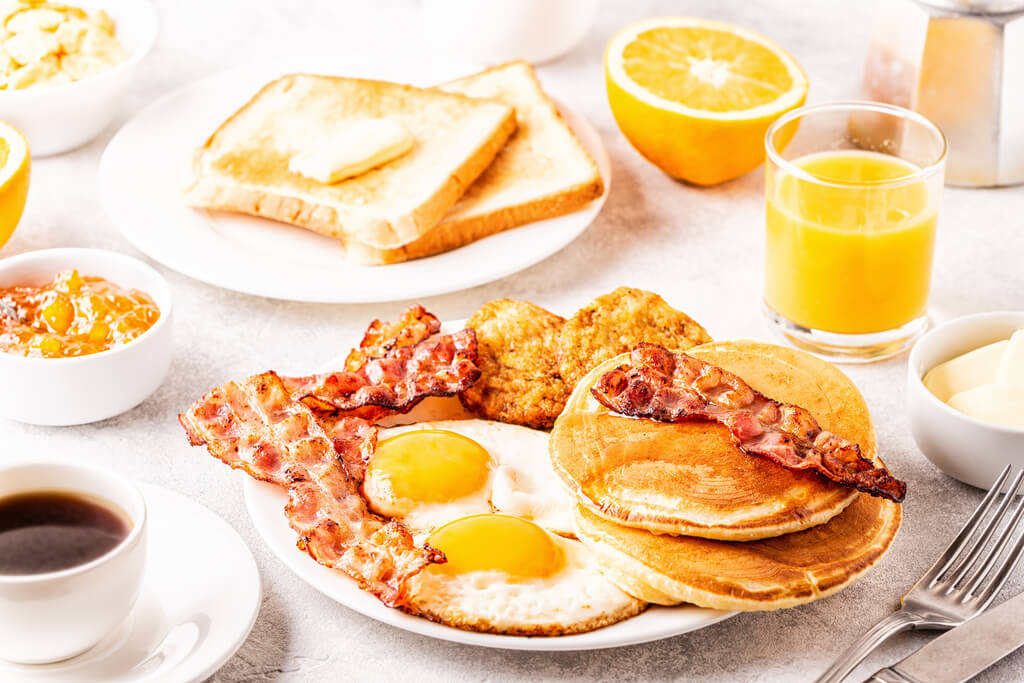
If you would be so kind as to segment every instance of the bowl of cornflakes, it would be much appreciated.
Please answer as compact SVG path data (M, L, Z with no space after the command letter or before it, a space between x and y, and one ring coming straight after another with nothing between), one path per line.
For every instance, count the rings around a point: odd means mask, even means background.
M155 43L158 23L156 10L149 0L3 0L0 4L0 120L8 121L24 132L34 156L47 156L71 150L92 140L112 121L118 110L118 101L140 63Z

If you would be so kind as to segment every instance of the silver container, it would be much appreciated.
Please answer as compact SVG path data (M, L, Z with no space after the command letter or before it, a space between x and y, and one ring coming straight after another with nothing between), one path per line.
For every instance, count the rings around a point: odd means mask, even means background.
M863 95L869 99L898 105L917 111L936 123L947 136L950 147L946 172L947 184L974 187L989 187L1024 183L1024 0L885 0L881 1L864 70Z

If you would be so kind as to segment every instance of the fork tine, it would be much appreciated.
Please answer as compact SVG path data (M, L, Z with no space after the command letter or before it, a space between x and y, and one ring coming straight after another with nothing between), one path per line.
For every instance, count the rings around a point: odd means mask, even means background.
M978 597L981 610L987 609L1014 570L1024 554L1024 534L1017 541L1010 555L1000 569L996 576Z
M1016 506L1011 520L1000 536L980 570L967 585L964 590L966 596L972 595L980 589L986 577L997 561L1003 554L1004 549L1008 546L1015 533L1024 514L1024 495ZM1015 564L1017 559L1014 553L1019 553L1019 549L1024 539L1024 534L1017 541L1016 546L1003 562L1003 568L1008 564ZM983 593L988 591L987 587Z
M940 557L916 585L934 586L938 577L947 570L962 552L967 542L974 533L980 521L988 511L1011 471L1011 466L1007 465L964 526Z
M948 584L946 594L951 593L963 580L981 557L983 552L1005 517L1007 512L1014 497L1018 492L1024 473L1023 468L1014 479L1007 493L1002 499L995 512L984 529L979 539L973 543L970 551L952 574L944 582ZM1000 542L989 551L987 566L990 568L995 555L1005 543L1005 539L1000 537ZM979 575L983 576L987 569L982 571Z

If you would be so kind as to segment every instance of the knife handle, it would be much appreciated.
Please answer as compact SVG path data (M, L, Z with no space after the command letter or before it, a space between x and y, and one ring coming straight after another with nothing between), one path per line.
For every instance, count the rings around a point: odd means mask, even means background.
M916 678L908 676L890 667L887 667L880 670L864 681L864 683L925 683Z

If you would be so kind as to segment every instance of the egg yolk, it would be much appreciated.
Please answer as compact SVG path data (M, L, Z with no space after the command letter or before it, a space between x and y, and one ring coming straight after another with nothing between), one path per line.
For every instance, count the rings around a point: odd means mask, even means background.
M491 455L477 442L463 435L445 430L421 430L406 432L380 442L377 446L368 469L368 477L375 477L389 485L394 496L419 502L446 502L459 499L482 488L487 481L492 463Z
M445 553L448 562L431 566L430 571L454 575L477 571L500 571L515 579L545 578L555 573L564 565L564 554L549 533L534 523L521 518L499 514L480 514L455 520L437 529L427 540L429 545Z

